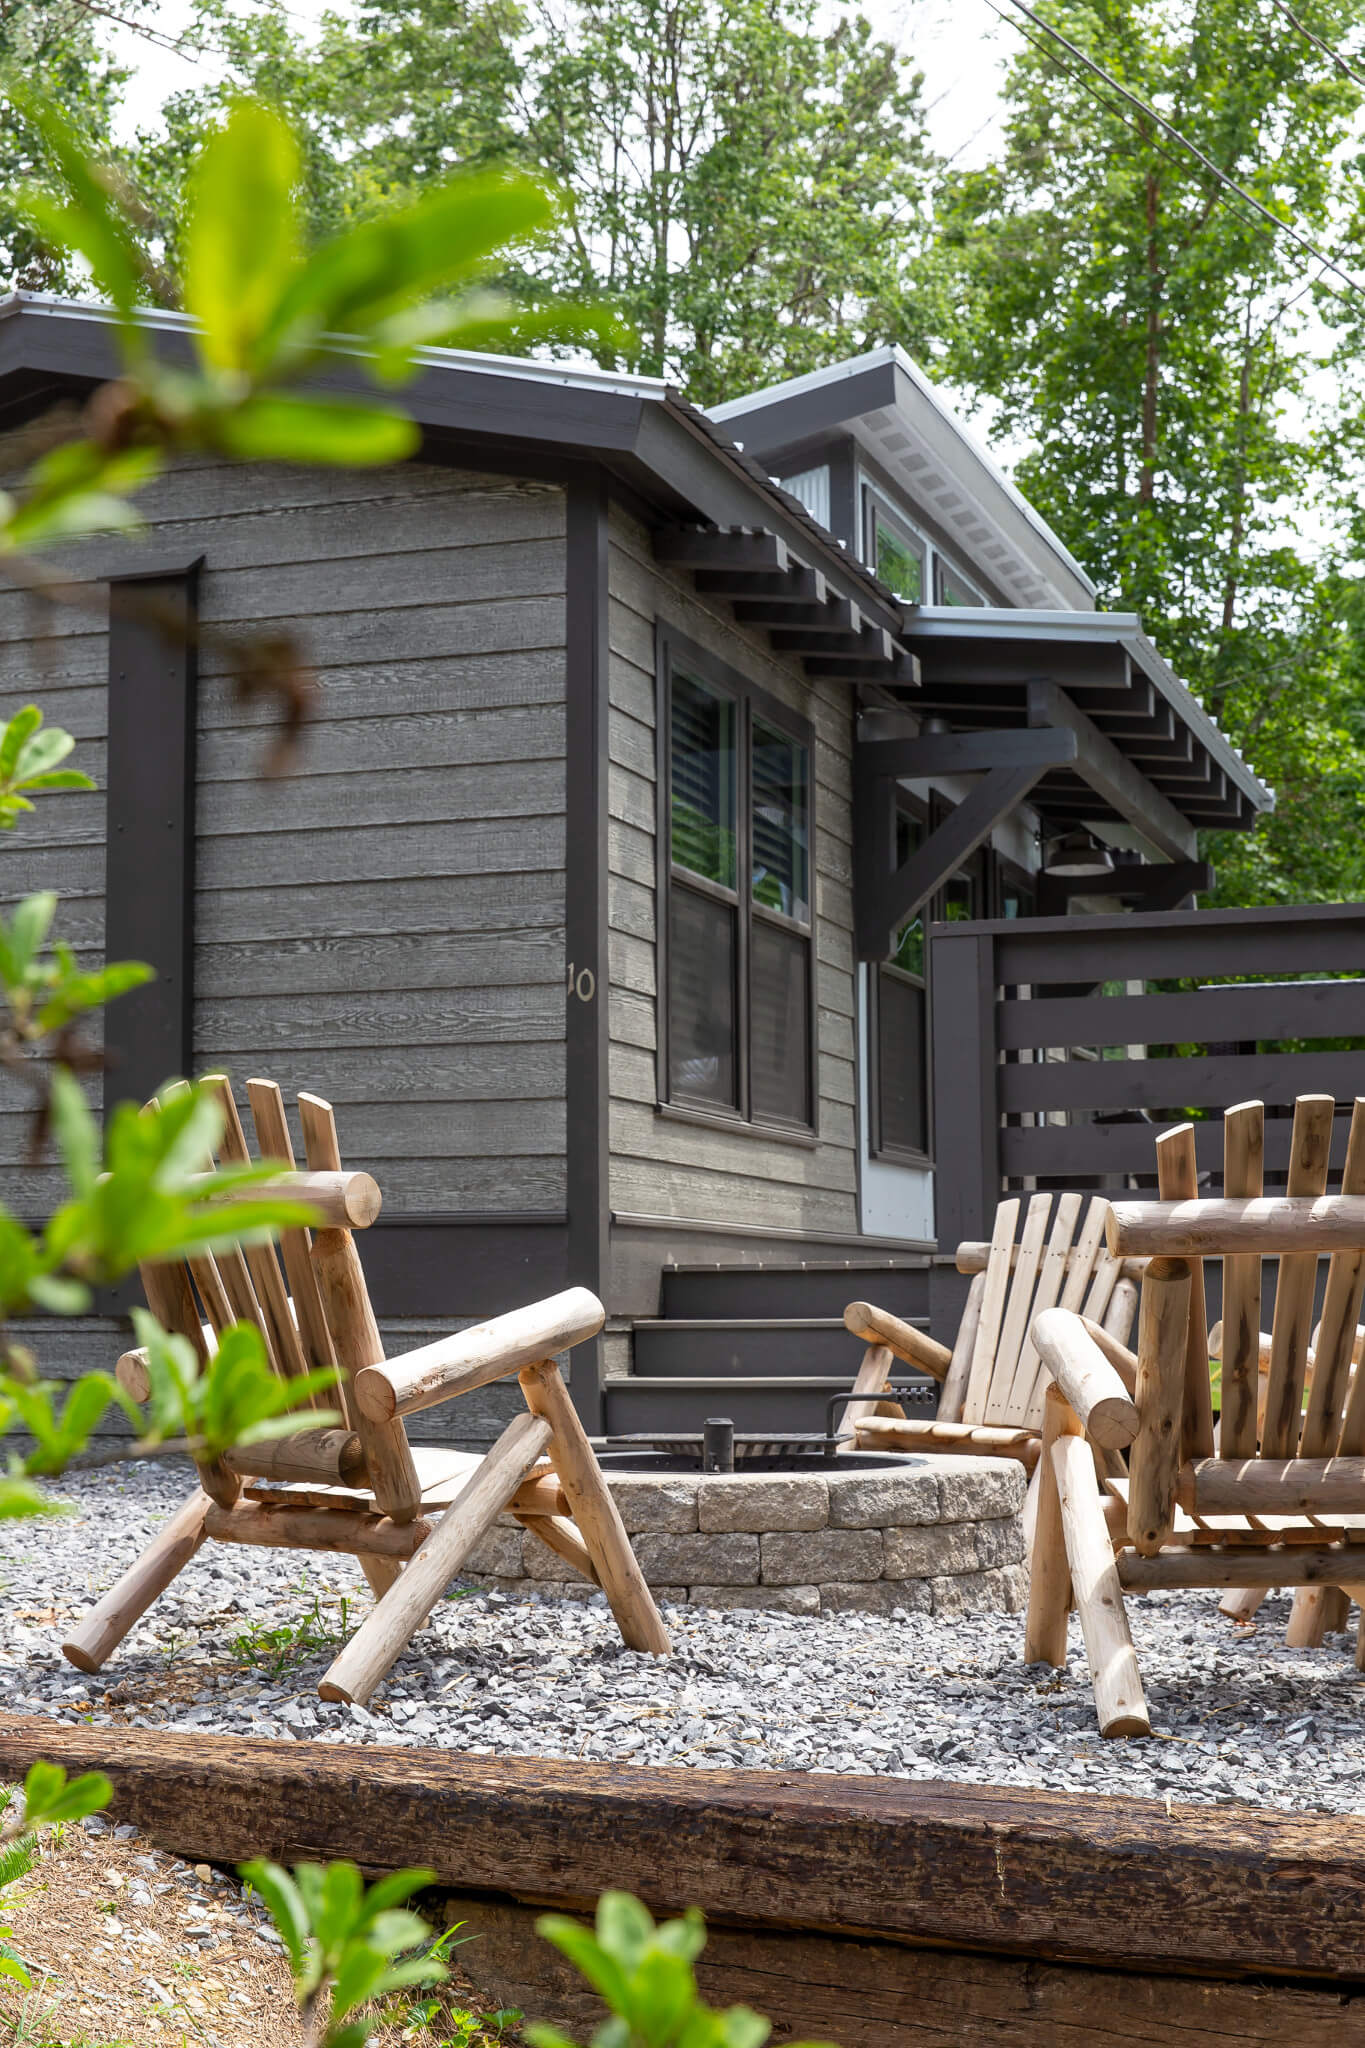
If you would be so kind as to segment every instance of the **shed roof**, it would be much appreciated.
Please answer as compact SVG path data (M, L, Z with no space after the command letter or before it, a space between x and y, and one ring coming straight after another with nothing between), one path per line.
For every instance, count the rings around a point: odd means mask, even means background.
M1249 825L1274 799L1146 638L1136 616L1059 608L963 609L907 606L847 551L729 433L765 401L771 409L827 391L846 417L848 394L911 384L955 441L964 487L990 489L1071 582L1071 594L1093 601L1093 588L1040 518L953 417L902 350L884 350L705 415L660 380L575 365L430 348L402 397L423 430L427 457L508 467L523 461L566 475L585 462L600 464L625 487L653 526L656 551L732 601L747 624L766 624L811 674L893 689L909 709L932 711L960 725L1028 723L1030 682L1053 684L1092 718L1116 750L1194 825ZM0 302L0 429L30 416L58 398L87 391L118 371L111 313L98 305L21 292ZM359 387L354 350L341 340L316 385L345 392ZM1091 787L1087 810L1061 773L1042 785L1060 815L1106 816ZM145 316L169 353L183 353L192 323L180 314L149 308Z

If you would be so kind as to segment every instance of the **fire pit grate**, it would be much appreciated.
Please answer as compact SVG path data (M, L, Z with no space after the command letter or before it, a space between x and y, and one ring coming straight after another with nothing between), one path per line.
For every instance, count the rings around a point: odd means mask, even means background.
M850 1432L836 1435L807 1432L777 1434L733 1432L733 1463L755 1466L798 1460L802 1462L832 1459L840 1445L852 1441ZM672 1459L685 1460L698 1469L705 1463L706 1438L703 1432L667 1434L642 1433L613 1436L606 1439L605 1454L609 1460L613 1452L632 1454L649 1451Z

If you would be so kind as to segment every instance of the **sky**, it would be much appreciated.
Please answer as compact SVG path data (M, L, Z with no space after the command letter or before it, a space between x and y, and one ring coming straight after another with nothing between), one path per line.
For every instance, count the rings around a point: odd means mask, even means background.
M984 0L862 0L862 8L878 31L910 57L922 72L932 143L964 167L987 161L998 126L998 74L1013 37ZM208 54L192 62L126 31L112 30L110 41L137 76L128 111L130 126L151 126L161 102L173 91L195 84L211 73L212 59ZM186 0L160 0L157 19L162 32L172 38L183 29L191 14ZM318 18L328 0L289 0L289 10L302 25ZM237 0L245 8L254 0ZM344 9L346 0L331 0Z

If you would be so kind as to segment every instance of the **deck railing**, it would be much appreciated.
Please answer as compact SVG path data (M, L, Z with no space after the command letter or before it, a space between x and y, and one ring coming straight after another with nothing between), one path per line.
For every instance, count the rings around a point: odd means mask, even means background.
M1254 1097L1267 1103L1266 1173L1269 1192L1287 1167L1292 1103L1299 1093L1331 1094L1338 1101L1333 1164L1343 1161L1350 1104L1365 1088L1365 904L939 924L931 928L937 1234L941 1246L986 1235L1001 1191L1037 1186L1120 1187L1152 1183L1156 1132L1187 1115L1209 1122L1196 1132L1198 1162L1212 1194L1221 1190L1221 1109Z

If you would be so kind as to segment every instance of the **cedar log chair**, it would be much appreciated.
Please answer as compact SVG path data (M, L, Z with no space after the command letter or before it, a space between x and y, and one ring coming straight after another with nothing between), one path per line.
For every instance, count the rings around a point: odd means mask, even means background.
M1012 1197L998 1205L990 1243L965 1242L956 1249L957 1270L974 1276L952 1350L866 1301L848 1304L845 1326L868 1344L854 1390L871 1395L883 1391L893 1356L929 1373L942 1384L935 1418L909 1418L883 1404L857 1403L848 1410L858 1448L912 1452L936 1451L1014 1458L1032 1474L1039 1457L1046 1377L1031 1335L1032 1318L1057 1303L1094 1321L1123 1344L1128 1339L1137 1303L1141 1262L1112 1258L1105 1246L1106 1199L1092 1198L1078 1237L1083 1197L1075 1192L1059 1194L1039 1193L1030 1197L1017 1243L1021 1199Z
M247 1090L262 1160L279 1162L292 1178L266 1184L268 1192L293 1194L319 1212L323 1227L282 1231L278 1250L266 1243L141 1271L148 1305L164 1326L186 1337L203 1361L228 1323L254 1322L276 1371L293 1376L314 1369L336 1370L338 1387L314 1405L342 1408L344 1423L241 1448L200 1467L200 1487L62 1645L66 1657L81 1670L96 1671L206 1539L355 1555L378 1599L319 1685L322 1698L365 1703L486 1531L504 1510L605 1593L627 1646L665 1656L671 1644L554 1359L557 1354L596 1334L605 1320L603 1306L587 1289L573 1288L386 1363L352 1233L379 1212L379 1189L367 1174L342 1172L331 1105L309 1094L297 1098L309 1172L297 1176L281 1090L271 1081L252 1080ZM409 1447L403 1418L516 1372L526 1404L486 1454ZM221 1155L226 1164L247 1162L249 1151L227 1080L213 1076L225 1118ZM145 1353L134 1351L119 1360L119 1380L138 1399L148 1392Z
M1171 1588L1261 1590L1287 1585L1330 1596L1341 1620L1347 1599L1365 1596L1365 1373L1350 1370L1365 1274L1365 1099L1355 1102L1340 1195L1325 1195L1334 1110L1331 1097L1302 1097L1295 1106L1286 1196L1261 1196L1265 1114L1260 1103L1239 1104L1224 1116L1225 1196L1117 1203L1106 1228L1111 1255L1144 1257L1137 1356L1067 1311L1050 1308L1034 1324L1035 1341L1049 1376L1025 1644L1026 1660L1065 1665L1069 1604L1079 1611L1102 1734L1151 1733L1124 1605L1124 1593ZM1205 1319L1204 1260L1222 1257L1223 1333L1220 1419L1215 1437ZM1261 1260L1279 1259L1265 1395L1260 1399ZM1193 1170L1193 1129L1188 1124L1163 1135L1158 1146ZM1313 1372L1308 1371L1318 1260L1330 1256ZM1128 1474L1096 1467L1131 1444ZM1365 1669L1365 1622L1361 1625L1355 1662Z

